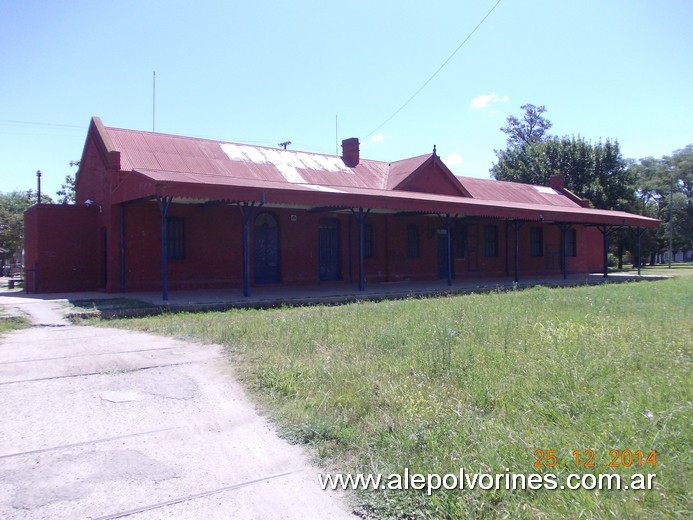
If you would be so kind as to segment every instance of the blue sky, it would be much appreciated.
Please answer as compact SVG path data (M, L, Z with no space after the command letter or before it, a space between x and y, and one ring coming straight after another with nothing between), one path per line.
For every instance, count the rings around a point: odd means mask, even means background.
M545 104L554 134L578 134L594 141L606 137L619 139L624 157L662 156L693 142L693 3L689 0L572 0L502 0L486 21L428 85L397 116L373 133L437 70L495 4L497 0L443 1L246 1L70 1L0 0L0 192L35 187L35 170L42 169L44 192L54 194L67 174L77 171L69 163L80 158L90 117L97 114L107 126L152 130L152 72L156 71L156 131L270 146L289 139L293 149L335 154L335 115L339 138L360 137L363 158L392 161L431 152L434 145L455 174L487 177L497 149L505 148L505 136L499 130L508 115L519 114L522 103Z

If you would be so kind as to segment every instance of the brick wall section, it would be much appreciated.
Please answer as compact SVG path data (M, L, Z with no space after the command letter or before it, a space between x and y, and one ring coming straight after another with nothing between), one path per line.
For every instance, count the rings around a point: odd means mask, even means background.
M26 272L25 286L28 292L34 292L34 276L36 276L37 292L42 293L85 291L96 290L97 278L98 255L96 238L97 232L96 224L98 208L81 205L51 205L41 204L29 208L25 213L25 269L32 269L36 263L38 269L38 273Z

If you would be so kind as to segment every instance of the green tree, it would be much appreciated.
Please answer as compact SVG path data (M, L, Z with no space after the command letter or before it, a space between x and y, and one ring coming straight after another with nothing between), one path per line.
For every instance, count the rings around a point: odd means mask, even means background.
M501 129L508 137L506 150L496 150L497 161L489 170L494 179L548 186L551 175L564 175L567 189L590 202L592 206L600 209L621 210L649 214L653 211L643 212L644 203L636 197L639 175L623 157L617 140L607 139L594 144L579 135L557 137L546 134L552 125L544 116L545 106L523 105L524 115L520 118L511 115L507 120L508 124ZM624 251L635 251L633 233L627 229L612 234L611 243L619 259L619 268L622 267ZM649 250L658 248L653 238L647 235L641 243Z
M23 247L23 221L24 211L36 203L37 199L37 193L31 189L27 191L16 191L5 194L0 193L0 248L7 251L6 255L10 256L20 252ZM41 200L42 203L52 203L52 199L48 196L42 193Z
M509 147L507 150L495 150L498 162L491 167L490 172L492 177L498 180L517 182L531 184L547 184L550 176L547 166L546 149L547 147L545 143L536 143Z
M520 107L525 113L519 118L511 115L507 119L507 125L500 129L508 135L507 142L508 148L537 143L543 141L546 133L553 124L542 115L546 112L545 106L536 106L532 104L525 104Z
M676 185L673 212L675 251L688 251L693 250L693 144L689 144L685 148L675 151L669 159Z
M10 255L14 254L22 250L23 244L23 214L26 209L32 205L32 201L29 196L28 192L14 191L15 192L4 194L0 194L0 247Z
M672 155L660 158L646 157L630 163L629 170L637 177L638 212L661 220L662 224L658 229L649 231L647 239L649 246L650 264L654 264L657 256L668 250L670 234L673 252L693 250L693 145L689 145L683 149L675 151Z
M75 177L69 174L65 178L65 182L61 184L61 188L55 193L58 197L58 203L63 204L74 204L76 199L75 198Z
M4 201L5 195L0 195L0 248L3 252L3 256L10 256L22 250L23 230L23 213L14 212L4 206Z
M496 151L498 162L490 169L493 179L541 185L548 185L550 177L554 175L564 175L567 189L580 197L589 200L595 208L625 210L630 209L635 199L635 175L626 168L626 163L621 154L618 141L608 139L595 145L581 137L549 137L543 141L511 147L504 151Z

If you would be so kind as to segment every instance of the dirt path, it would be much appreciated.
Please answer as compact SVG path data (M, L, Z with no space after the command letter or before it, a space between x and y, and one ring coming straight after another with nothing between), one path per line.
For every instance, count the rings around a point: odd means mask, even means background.
M13 332L0 338L0 518L36 519L41 518L182 518L297 519L352 518L338 496L320 490L316 470L301 449L280 439L271 425L257 414L237 383L218 346L201 345L129 331L62 325L54 308L26 312L45 325ZM10 302L0 298L0 306Z

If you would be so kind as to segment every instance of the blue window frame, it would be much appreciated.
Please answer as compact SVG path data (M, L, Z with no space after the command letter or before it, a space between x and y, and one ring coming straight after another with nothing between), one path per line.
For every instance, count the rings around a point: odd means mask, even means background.
M167 258L170 260L182 260L186 258L185 243L185 223L183 218L179 217L167 217Z
M364 258L373 258L374 254L373 233L373 226L370 224L364 224Z
M543 257L543 229L539 227L531 227L530 230L530 257Z
M577 234L575 229L568 229L565 234L566 248L566 256L571 257L577 257Z
M484 228L484 255L489 258L498 256L498 226L494 225L485 225Z

